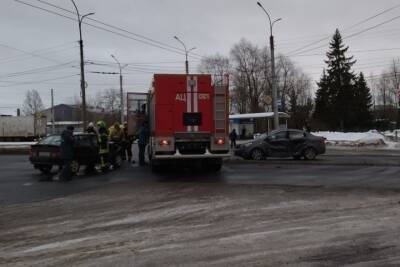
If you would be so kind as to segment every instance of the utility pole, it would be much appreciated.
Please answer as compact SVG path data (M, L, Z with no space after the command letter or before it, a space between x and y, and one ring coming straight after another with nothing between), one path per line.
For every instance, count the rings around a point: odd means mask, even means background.
M187 76L189 73L189 69L188 56L189 52L197 48L195 47L190 48L192 49L187 50L186 46L183 41L182 41L176 36L174 36L174 40L175 39L180 43L183 45L185 53L185 68Z
M51 116L52 130L52 134L55 134L55 128L54 113L54 93L52 88L51 91Z
M400 87L398 87L397 92L398 103L398 107L397 122L397 129L400 129Z
M120 73L120 98L121 104L120 102L121 107L120 122L122 125L124 122L124 107L123 90L123 81L122 72L122 68L120 63L114 55L111 55L111 57L115 60L119 67ZM124 68L126 66L125 64Z
M84 55L83 50L82 29L82 22L84 18L90 15L92 15L95 13L89 13L82 16L81 16L77 7L74 1L75 0L71 0L76 10L76 11L78 18L79 34L80 38L79 42L80 48L80 61L81 79L80 86L81 84L82 105L82 115L83 129L86 129L87 120L86 117L86 91L85 93L86 86L84 68Z
M396 128L399 129L400 129L400 80L398 76L399 73L397 67L396 62L397 61L393 60L393 69L395 84L395 86L397 90L396 94L397 96L397 115ZM397 135L396 136L396 142L397 140ZM399 61L398 59L398 63L400 63ZM397 132L395 133L397 134Z
M261 7L262 9L266 14L269 20L270 28L270 43L271 57L272 87L273 100L274 122L274 128L277 129L279 128L279 122L278 101L278 97L276 81L275 60L275 54L273 30L273 25L277 22L283 19L279 18L275 20L273 22L268 12L265 9L260 2L257 2L257 5Z

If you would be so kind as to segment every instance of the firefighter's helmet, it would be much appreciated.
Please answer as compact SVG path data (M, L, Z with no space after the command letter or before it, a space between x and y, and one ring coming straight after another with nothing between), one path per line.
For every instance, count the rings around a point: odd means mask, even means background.
M97 123L97 127L100 128L106 128L106 123L103 121L98 121Z

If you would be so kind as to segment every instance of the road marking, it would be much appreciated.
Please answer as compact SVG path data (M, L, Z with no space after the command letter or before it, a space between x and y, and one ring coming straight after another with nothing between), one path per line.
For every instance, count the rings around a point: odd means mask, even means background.
M34 184L32 183L26 183L21 185L25 186L30 186Z

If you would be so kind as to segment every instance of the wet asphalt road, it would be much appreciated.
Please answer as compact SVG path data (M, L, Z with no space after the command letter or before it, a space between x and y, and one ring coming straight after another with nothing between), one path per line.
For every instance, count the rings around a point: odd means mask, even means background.
M20 203L40 201L63 197L78 193L107 187L113 184L120 184L139 185L157 183L185 183L252 184L317 187L322 187L388 189L400 189L400 152L385 153L381 151L359 152L330 151L326 156L322 156L316 161L303 161L269 159L262 162L252 162L233 159L225 163L220 173L209 173L192 170L174 170L159 174L153 174L148 167L140 167L126 163L121 169L105 174L86 175L81 174L72 181L67 183L55 181L51 182L39 182L43 175L33 169L25 155L0 155L0 205L6 205Z

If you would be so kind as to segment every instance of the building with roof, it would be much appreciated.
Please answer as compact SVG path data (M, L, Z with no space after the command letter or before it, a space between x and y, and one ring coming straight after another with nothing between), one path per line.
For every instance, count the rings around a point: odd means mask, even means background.
M254 134L260 133L267 132L274 130L274 112L264 112L260 113L233 114L229 115L229 127L231 132L234 128L241 139L252 138ZM279 128L287 128L288 120L290 117L287 113L279 112Z

